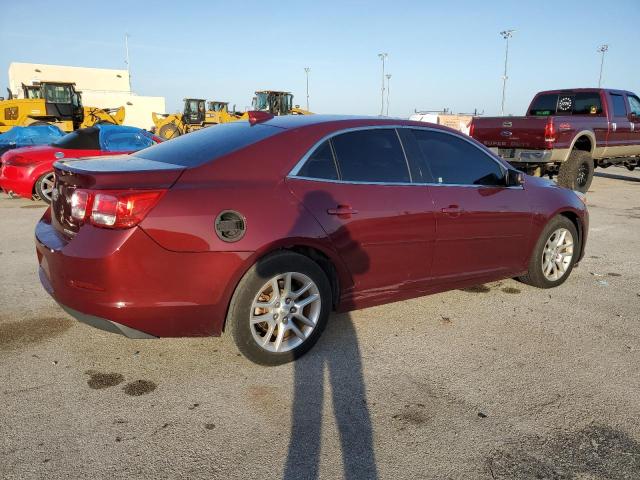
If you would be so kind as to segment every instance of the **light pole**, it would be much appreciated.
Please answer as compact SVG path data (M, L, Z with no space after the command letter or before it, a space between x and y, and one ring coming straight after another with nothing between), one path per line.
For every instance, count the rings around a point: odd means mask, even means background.
M381 98L381 109L380 116L384 115L384 103L385 81L385 61L388 56L388 53L379 53L378 56L382 61L382 77Z
M509 40L512 36L515 31L514 29L502 31L501 30L500 35L506 40L505 59L504 65L503 84L502 95L501 110L501 114L504 115L505 111L505 101L506 83L508 78L507 74L508 52L509 44Z
M386 115L388 118L389 114L389 104L390 84L390 79L392 75L390 74L386 74L387 84L387 100Z
M598 48L597 52L601 53L601 61L599 77L598 85L599 89L601 87L603 68L603 66L605 54L608 50L609 47L608 44L603 44Z
M309 77L310 67L305 67L304 69L306 76L306 110L309 111Z
M125 60L127 67L127 71L129 79L129 85L130 91L132 90L131 85L131 80L130 65L129 54L128 39L130 35L127 33L125 33L125 40L126 60Z

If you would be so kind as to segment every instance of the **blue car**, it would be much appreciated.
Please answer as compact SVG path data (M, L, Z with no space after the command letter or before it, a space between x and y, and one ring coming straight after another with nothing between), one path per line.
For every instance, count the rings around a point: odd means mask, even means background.
M16 126L0 136L0 155L11 149L41 145L48 145L53 143L66 134L57 127L52 125L36 125L34 126Z

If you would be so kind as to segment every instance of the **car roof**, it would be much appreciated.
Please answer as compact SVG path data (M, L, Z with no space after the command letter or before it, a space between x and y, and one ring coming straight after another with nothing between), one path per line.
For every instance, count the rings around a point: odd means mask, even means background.
M311 115L292 115L276 116L268 120L259 122L260 124L272 126L284 129L292 129L330 123L338 123L342 122L364 126L385 125L424 125L424 122L417 122L403 119L386 117L366 116L338 115L313 114Z

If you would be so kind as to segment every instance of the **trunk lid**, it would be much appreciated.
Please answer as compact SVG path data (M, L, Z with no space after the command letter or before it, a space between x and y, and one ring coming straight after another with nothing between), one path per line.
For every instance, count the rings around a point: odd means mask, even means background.
M168 189L175 183L185 169L183 166L148 160L129 155L89 158L80 160L70 159L54 164L56 179L51 208L52 212L52 222L56 229L68 237L73 237L77 232L80 226L71 218L71 197L74 191L78 188L97 190Z
M551 147L548 142L545 142L545 127L552 117L525 117L474 117L472 121L472 129L471 136L488 147L494 147L508 149L520 148L523 149L546 149Z

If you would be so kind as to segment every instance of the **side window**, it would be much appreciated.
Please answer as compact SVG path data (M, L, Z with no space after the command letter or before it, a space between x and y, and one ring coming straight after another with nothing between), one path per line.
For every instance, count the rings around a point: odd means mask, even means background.
M334 180L338 180L338 175L333 155L329 141L326 141L316 149L301 168L297 174L297 176L312 178Z
M634 114L639 117L640 117L640 99L638 99L638 97L632 95L628 95L627 97L629 102L630 108L630 113Z
M504 185L504 172L497 162L486 153L469 142L454 135L432 131L414 129L413 132L422 153L422 161L426 163L423 169L429 168L435 183L446 184L471 185Z
M411 181L405 157L395 129L368 129L336 135L332 140L342 181L382 182L389 183L407 183Z
M573 109L573 115L597 115L602 113L602 106L599 92L580 92L575 94L575 101Z
M610 94L613 106L613 113L615 117L625 117L627 116L625 103L623 95L615 94Z

